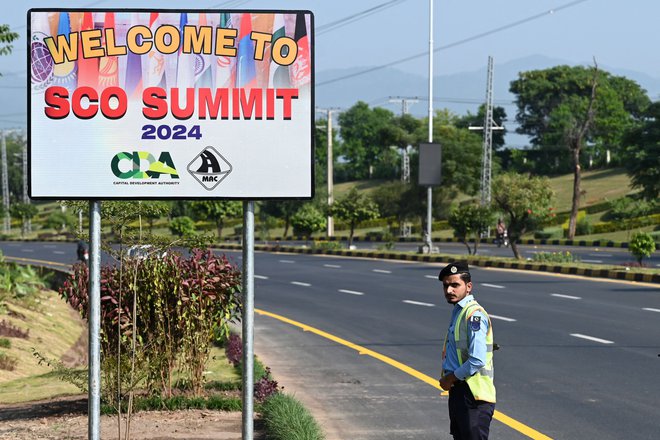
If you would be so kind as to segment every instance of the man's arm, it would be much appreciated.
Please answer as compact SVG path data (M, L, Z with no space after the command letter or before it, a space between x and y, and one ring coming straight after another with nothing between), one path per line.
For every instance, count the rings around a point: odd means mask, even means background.
M453 373L457 380L464 380L474 374L486 365L487 349L486 339L489 327L489 323L484 313L480 311L476 311L470 318L468 322L468 359L464 361L462 365Z

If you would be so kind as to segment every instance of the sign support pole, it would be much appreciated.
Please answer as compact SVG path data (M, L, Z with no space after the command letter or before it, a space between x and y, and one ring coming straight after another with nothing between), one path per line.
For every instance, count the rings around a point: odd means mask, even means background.
M254 349L253 345L254 313L254 201L243 201L243 208L244 221L243 226L243 304L242 329L243 355L242 388L243 405L242 412L242 440L253 440L253 398L254 376Z
M100 263L101 257L100 253L101 219L101 202L93 199L89 204L90 227L89 266L89 311L88 330L89 334L88 357L89 361L88 384L88 440L100 440L100 385L101 379L100 356Z

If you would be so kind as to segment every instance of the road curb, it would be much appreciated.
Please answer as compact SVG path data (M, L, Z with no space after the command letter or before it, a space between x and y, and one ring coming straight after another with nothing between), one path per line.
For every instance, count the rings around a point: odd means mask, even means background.
M270 252L278 252L319 255L326 255L365 258L435 263L447 263L453 261L460 261L474 266L556 273L591 277L660 284L660 274L650 274L638 273L622 270L577 268L569 266L527 262L487 260L479 257L461 256L446 254L419 254L362 250L330 250L290 246L270 245L255 245L255 250ZM242 250L242 246L238 244L222 244L213 247L229 250Z

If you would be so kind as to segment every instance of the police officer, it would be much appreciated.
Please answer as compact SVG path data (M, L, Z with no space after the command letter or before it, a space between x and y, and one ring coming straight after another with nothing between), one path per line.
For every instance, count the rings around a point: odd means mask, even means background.
M442 354L442 376L439 382L441 389L449 391L450 432L455 440L469 440L487 439L496 401L496 394L493 379L494 375L493 362L493 333L491 323L487 313L477 302L471 293L473 287L468 265L460 262L453 262L444 267L439 275L447 302L454 305L450 323Z

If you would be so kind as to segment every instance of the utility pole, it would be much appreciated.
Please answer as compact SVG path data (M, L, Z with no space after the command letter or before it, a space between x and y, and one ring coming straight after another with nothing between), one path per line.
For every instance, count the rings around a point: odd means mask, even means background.
M433 143L433 23L434 19L433 15L433 0L429 0L429 82L428 99L429 103L428 112L428 118L429 122L428 129L428 142ZM432 238L431 240L432 228L432 187L428 185L427 192L427 229L424 238L424 244L427 248L429 253L433 253Z
M402 183L410 183L410 165L409 150L410 144L404 149L402 149L402 168L401 179ZM409 104L419 103L419 99L415 97L398 97L390 97L389 100L390 103L401 103L402 107L401 112L402 116L409 113Z
M5 130L1 130L0 133L1 141L1 149L2 171L2 193L4 213L3 220L3 233L8 234L10 230L9 203L8 175L7 162L6 137Z
M481 178L480 189L481 196L480 201L481 206L489 205L491 201L492 156L492 132L495 130L503 130L503 127L498 126L493 119L493 59L490 55L488 58L487 85L484 122L482 127L470 126L469 130L483 130L482 174Z
M22 135L21 139L23 148L22 148L23 182L23 203L28 204L30 203L30 199L28 195L28 168L27 143L26 139ZM26 224L24 226L26 232L30 233L32 230L31 219L25 219Z
M333 191L333 156L332 133L332 113L340 109L336 108L328 108L326 109L317 109L317 111L327 114L327 194L328 192L327 199L328 208L331 208L334 202ZM329 212L327 219L327 237L334 237L334 221L333 217Z

